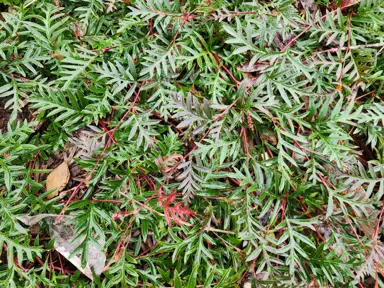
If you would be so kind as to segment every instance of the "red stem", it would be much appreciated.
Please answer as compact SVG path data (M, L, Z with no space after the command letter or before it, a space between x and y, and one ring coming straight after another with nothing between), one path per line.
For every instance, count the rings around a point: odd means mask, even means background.
M374 236L374 244L376 244L378 235L379 233L380 223L383 215L384 209L384 203L383 201L383 205L381 210L380 213L376 227L375 233Z
M177 169L177 168L189 155L195 151L198 147L196 144L184 157L171 168L168 171L169 175L171 175L172 172ZM158 190L157 191L160 195L162 191L162 189L167 181L167 179L168 181L170 177L171 176L167 176L161 184ZM209 128L204 135L203 135L199 141L199 143L203 143L202 142L206 137L209 134L210 130Z
M217 54L213 52L210 53L214 56L214 57L216 61L219 68L223 69L230 78L236 85L236 87L239 87L240 85L240 83L229 70L227 67L222 64Z
M84 178L78 185L71 189L73 190L73 191L61 211L59 216L56 218L55 222L59 222L62 218L71 200L73 199L77 192L83 184L87 182L92 176L96 168L100 162L102 158L103 157L99 157L96 163L87 177ZM132 104L132 105L119 121L116 126L112 129L107 132L113 131L112 132L111 137L113 137L115 132L117 129L133 110L138 100L139 100L141 91L139 90L140 91L136 92L136 96ZM103 155L110 144L111 143L111 139L110 137L102 152ZM145 80L142 84L142 87L145 83Z
M61 271L65 273L72 274L73 274L77 271L70 270L63 268L63 271L62 268L54 266L51 268L57 271ZM36 262L39 262L40 265L44 265L44 262L38 257L37 257L34 259L38 261Z
M309 24L304 30L288 42L288 44L279 52L283 52L299 39L300 37L312 28L314 24L316 24L321 21L319 20L323 20L330 14L325 14L319 19L313 22L313 24ZM341 7L340 6L340 10L344 10L358 3L353 1L353 3L351 3L345 6ZM336 10L334 10L329 13L334 13L338 11Z
M112 134L111 136L111 132L108 129L103 120L99 119L99 123L102 127L103 129L108 135L110 139L113 143L117 143L116 142L114 138Z
M358 100L372 94L376 92L377 90L376 89L374 90L369 92L356 98L356 100Z

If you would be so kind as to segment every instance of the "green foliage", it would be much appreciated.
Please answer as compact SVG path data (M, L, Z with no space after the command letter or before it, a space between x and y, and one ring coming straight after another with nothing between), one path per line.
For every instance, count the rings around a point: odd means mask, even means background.
M30 0L26 1L3 1L0 28L0 285L10 287L243 287L246 282L255 287L364 287L372 280L382 287L381 273L384 262L382 227L384 187L384 125L383 82L384 12L382 0L347 1L348 7L337 8L338 1L315 1L321 6L313 12L301 10L304 1L212 1ZM20 215L69 214L78 246L73 254L81 253L81 266L87 265L87 252L91 246L107 254L105 270L91 282L55 252L49 230L54 224L41 221L39 231L20 223ZM48 200L45 185L46 175L65 159L70 165L71 178L61 195Z

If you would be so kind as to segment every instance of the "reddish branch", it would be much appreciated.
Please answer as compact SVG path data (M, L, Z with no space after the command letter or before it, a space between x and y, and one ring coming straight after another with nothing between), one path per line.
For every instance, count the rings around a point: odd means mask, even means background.
M342 80L344 72L346 59L349 51L350 51L351 32L350 28L351 24L352 14L351 12L349 19L348 20L347 32L348 30L348 45L346 49L346 54L343 59L342 62L342 67L340 75L338 81L339 81L337 90L341 90L343 86L342 85Z
M379 216L377 223L375 232L373 242L375 245L377 242L378 235L379 233L380 225L382 218L384 210L384 203L383 201L383 205L381 210Z
M313 26L322 20L323 20L330 14L325 14L319 19L315 21L311 24L307 24L309 25L300 33L288 42L288 44L279 52L283 52L299 39L302 35L309 31ZM340 10L344 10L356 4L355 2L354 2L342 7L340 7ZM339 10L334 10L329 13L331 14L335 13Z
M172 167L168 170L169 176L165 177L165 178L157 191L158 192L160 196L162 192L162 189L167 181L170 179L172 172L176 170L179 165L191 154L199 147L196 144L187 154L183 156L183 158ZM210 132L210 129L208 129L204 135L203 135L199 141L199 143L203 143L202 142L207 136Z
M123 219L123 217L129 215L136 214L138 213L138 209L136 209L132 211L122 211L116 212L112 214L112 218L114 221Z
M339 51L352 50L370 48L376 48L383 47L384 45L384 43L374 43L372 44L358 45L346 47L337 47L325 50L318 52L319 54L330 53L334 53Z
M152 179L149 175L146 174L143 176L146 182L151 190L155 190L156 186ZM145 171L142 167L141 170L145 172Z
M61 271L63 273L73 274L77 271L70 270L63 268L55 266L52 265L50 268L53 269L57 271ZM44 265L44 262L38 257L37 257L34 259L38 261L40 265Z
M174 36L174 37L170 45L171 46L175 43L178 36L180 32L182 27L184 26L187 21L190 21L191 17L190 15L196 11L204 2L203 1L200 5L200 6L189 12L185 15L179 16L183 21L180 26L180 29L178 29ZM167 15L166 12L165 15ZM158 12L160 12L159 10ZM171 15L173 15L172 13Z
M376 92L377 91L375 88L374 90L360 96L355 99L358 100L365 97L370 95Z
M121 204L124 202L121 200L117 200L109 199L101 200L103 199L97 200L97 199L95 200L89 200L90 202L95 203L104 203L102 202L109 203ZM75 203L79 201L80 200L71 200L70 203ZM62 203L68 202L66 200L62 200L57 202Z
M236 100L234 101L220 114L215 117L215 120L218 121L227 114L232 107L236 104L239 98L236 98L238 99L234 99Z
M137 213L132 217L129 223L121 236L116 248L115 251L114 255L112 256L110 261L108 263L103 269L103 271L107 271L114 261L117 262L118 262L121 257L121 256L124 251L125 247L125 243L128 243L130 238L131 232L130 230L134 220L135 220L136 216L142 208L139 208ZM129 233L128 237L127 238L128 231Z
M14 78L18 78L24 81L29 81L31 80L27 78L14 73L10 73L11 77Z
M103 120L102 121L100 118L99 123L102 127L105 132L106 132L110 139L113 143L117 143L116 142L113 136L109 130L108 129Z
M17 257L14 257L14 264L19 268L25 272L27 272L30 270L28 269L23 267L18 261Z
M237 88L238 87L240 86L240 83L229 70L225 65L221 64L221 62L217 54L213 52L210 53L214 56L214 57L216 61L218 66L226 72L226 73L235 84Z
M101 55L113 49L119 47L117 46L110 46L112 47L108 47L101 50Z
M56 222L59 222L62 218L65 213L68 206L71 201L83 184L87 183L91 178L102 158L103 157L99 157L96 163L89 174L76 186L70 189L69 191L73 191L61 211L59 216L56 218ZM108 131L110 137L105 146L103 150L101 155L103 155L111 143L115 132L120 126L123 121L125 121L129 114L133 112L134 108L140 97L140 91L141 93L140 89L137 93L136 91L136 96L130 108L122 117L114 128ZM144 82L143 81L142 86L146 83Z

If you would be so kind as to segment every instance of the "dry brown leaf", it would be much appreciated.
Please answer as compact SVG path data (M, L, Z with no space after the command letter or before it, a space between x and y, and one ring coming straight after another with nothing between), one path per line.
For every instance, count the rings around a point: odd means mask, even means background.
M161 157L161 156L156 159L155 158L155 163L160 169L163 173L167 173L169 170L170 169L180 161L183 159L183 156L179 154L174 154L170 156L165 156Z
M46 185L46 189L47 191L55 189L54 191L47 196L47 199L50 199L58 195L58 193L64 189L68 182L70 177L70 173L68 165L66 161L62 161L64 162L61 164L50 173L47 178Z
M319 6L317 5L315 0L300 0L301 3L303 8L306 11L310 11L312 15L313 14L319 10Z
M55 239L54 244L54 249L62 255L81 271L86 276L93 281L93 273L99 276L102 272L106 261L106 255L99 249L101 248L91 246L87 251L87 258L88 260L84 268L81 263L82 256L82 252L79 252L74 255L72 255L74 251L85 238L78 239L74 229L73 216L67 215L63 216L61 220L57 223L55 223L55 219L60 215L52 214L39 214L34 216L26 215L17 216L17 219L27 226L31 226L31 230L34 225L38 225L44 220L46 220L50 228L49 230L51 237ZM105 244L103 239L99 238L95 235L93 235L95 240L96 240L102 248Z
M245 73L249 73L258 72L263 70L271 66L270 63L266 62L257 62L252 65L248 65L251 63L247 62L242 65L243 66L238 66L237 69L242 72Z
M306 287L308 288L320 288L320 286L318 282L314 279L310 282L309 286Z
M359 2L358 0L341 0L340 3L339 7L344 7L351 6Z
M260 134L260 138L266 141L274 146L276 146L278 141L276 137L272 131L271 130L267 130L266 133L263 134L263 133Z

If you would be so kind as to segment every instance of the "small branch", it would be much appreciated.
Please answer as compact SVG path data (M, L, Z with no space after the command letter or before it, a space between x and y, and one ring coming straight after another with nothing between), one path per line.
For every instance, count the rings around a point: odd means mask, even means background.
M107 271L112 264L114 262L118 261L120 258L122 253L123 253L125 245L124 242L128 242L130 238L131 234L131 231L130 231L128 236L127 237L128 232L131 228L132 224L135 219L137 214L134 214L134 215L127 226L122 235L117 245L114 253L110 260L107 264L103 269L103 271Z
M355 99L356 100L358 100L365 97L370 95L376 92L377 91L375 88L374 90L360 96Z
M102 199L98 200L97 199L95 200L89 200L89 202L94 203L113 203L121 205L124 201L120 200L107 199L103 200ZM79 200L71 200L70 203L74 203L79 202ZM68 202L66 200L62 200L57 202L62 203Z
M63 217L70 202L74 197L81 186L91 179L91 178L102 158L103 157L99 157L96 163L89 174L81 181L78 185L68 191L74 190L73 191L62 209L59 216L57 217L56 218L55 223L60 222ZM113 138L114 134L117 129L128 116L133 111L136 104L139 100L141 91L139 90L140 91L136 92L136 96L131 106L128 110L119 121L115 127L107 132L107 133L112 132L109 139L104 148L101 154L101 155L105 153L106 150L109 146L112 141L111 139ZM142 83L142 87L146 83L145 81Z
M24 268L18 261L17 257L14 257L14 264L23 271L26 272L27 272L31 269Z
M351 220L350 221L349 217L345 217L345 218L349 224L358 241L363 248L365 247L365 246L361 240L360 237L357 232L355 228L356 227L353 227Z
M112 47L103 48L101 51L101 55L113 49L119 47L117 46L110 46Z
M184 132L181 129L177 128L177 126L173 123L164 119L157 111L152 111L152 115L157 118L161 120L165 123L171 126L175 131L176 132L181 134Z
M210 53L214 56L214 57L216 61L219 68L223 69L232 81L235 83L236 87L239 87L240 85L240 83L229 70L227 67L222 64L217 54L213 52Z
M64 275L64 273L69 274L73 274L77 271L70 270L63 268L63 269L60 267L53 266L52 268L57 271L61 271ZM44 265L44 262L38 257L36 257L35 260L37 260L37 261L40 265Z
M227 114L230 109L236 104L239 99L238 97L234 102L233 102L221 113L215 117L216 122L217 121L219 120Z
M384 43L375 43L371 44L359 45L347 47L339 47L333 48L318 52L319 54L330 53L334 53L340 51L361 49L368 48L375 48L384 47Z
M373 242L375 244L377 243L377 239L379 232L380 225L382 218L384 210L384 203L383 201L383 205L381 210L380 213L377 223L375 232Z
M12 78L16 78L20 79L24 81L31 81L31 80L27 78L14 73L10 73L10 74Z
M181 18L185 15L180 14L176 14L168 13L161 11L155 10L151 8L148 8L149 11L158 15L173 17L177 18Z
M125 194L126 193L120 192L121 195L129 199L135 203L143 208L148 210L160 216L165 217L165 214L162 213L157 211L143 203L132 198ZM180 223L189 227L193 226L193 225L187 222L180 220L179 221Z
M322 17L311 24L310 24L300 33L288 42L288 43L284 48L279 51L282 52L283 52L299 39L302 35L309 31L313 26L322 20L323 20L329 15L334 13L338 11L339 10L334 10L332 11L322 16ZM358 1L347 5L340 8L338 9L343 10L355 5L361 1Z
M162 189L171 176L172 172L177 169L178 166L191 154L199 147L196 144L185 156L171 168L167 171L169 174L170 175L166 177L161 184L157 192L161 193ZM199 141L199 143L203 143L202 142L207 136L210 132L212 130L208 129L204 135L203 135Z
M143 208L148 210L160 216L164 217L166 216L162 213L157 211L143 203L140 203L142 202L136 200L122 192L120 192L120 196L121 195L127 198Z
M280 52L283 52L288 48L295 42L304 34L309 31L312 27L314 25L310 24L304 29L304 30L288 42L288 44L284 47L283 48Z
M112 134L111 136L111 131L109 131L103 120L99 119L99 123L102 127L105 132L106 132L110 139L113 143L117 143L116 142L114 138Z
M226 244L233 248L236 251L241 254L244 254L244 252L240 249L227 241L221 237L216 233L212 231L214 235Z
M232 231L228 231L214 228L210 227L208 227L204 230L207 231L216 232L220 233L229 234L236 235L236 233Z

